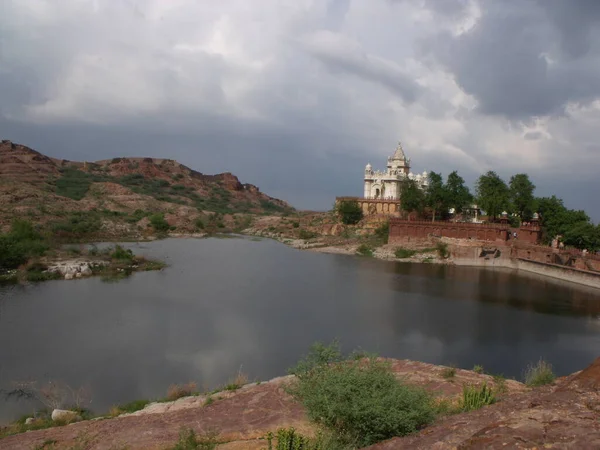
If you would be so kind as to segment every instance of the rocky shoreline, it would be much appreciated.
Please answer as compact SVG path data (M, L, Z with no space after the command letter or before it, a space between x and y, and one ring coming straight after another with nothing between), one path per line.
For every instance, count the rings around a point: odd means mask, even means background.
M549 385L538 388L530 388L515 380L506 380L470 370L456 369L448 377L448 367L407 360L387 360L396 377L431 392L441 401L454 402L461 397L463 386L486 384L502 392L498 402L474 411L443 416L419 432L380 443L368 448L377 449L437 449L522 448L585 449L600 448L600 357L584 370L558 379ZM0 439L0 449L23 450L38 448L46 442L53 442L53 449L68 449L85 441L85 449L123 448L136 449L159 449L172 448L182 429L189 429L200 435L213 431L218 433L218 450L261 450L267 447L267 434L282 428L294 428L303 435L312 436L318 431L316 425L309 420L303 407L287 391L286 386L294 377L286 376L263 382L251 383L232 390L224 390L181 398L170 402L151 403L139 411L111 418L103 417L62 426L12 435Z

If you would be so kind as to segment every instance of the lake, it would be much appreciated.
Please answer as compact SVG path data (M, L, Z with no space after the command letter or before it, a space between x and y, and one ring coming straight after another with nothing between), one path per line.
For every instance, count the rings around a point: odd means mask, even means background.
M318 340L328 342L338 337L344 352L359 348L388 357L413 359L438 364L454 364L465 369L482 364L487 371L520 379L526 366L542 357L553 364L557 375L565 375L588 366L600 350L600 292L583 287L511 271L427 264L396 263L364 258L296 250L274 241L245 238L175 239L125 245L139 254L162 259L170 265L162 271L138 273L122 281L110 283L97 278L0 287L0 388L9 389L13 382L60 380L74 387L89 385L93 393L92 410L101 413L114 405L136 399L164 397L169 384L196 381L200 389L213 389L242 370L253 380L266 380L283 374ZM26 402L1 399L0 423L32 410Z

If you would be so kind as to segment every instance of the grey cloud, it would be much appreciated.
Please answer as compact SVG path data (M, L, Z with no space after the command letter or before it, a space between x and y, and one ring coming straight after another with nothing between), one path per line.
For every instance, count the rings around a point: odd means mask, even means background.
M543 9L558 29L561 35L561 45L563 52L574 58L581 57L588 53L592 48L592 42L593 36L598 34L597 26L600 22L600 2L593 0L572 0L568 1L560 0L537 0L538 5Z
M516 120L532 116L562 114L568 102L589 102L600 95L600 44L582 37L598 33L597 21L592 20L598 7L593 5L590 17L581 28L583 35L565 46L571 51L566 58L561 50L561 43L572 39L574 14L560 14L560 8L552 9L549 2L537 2L526 0L499 2L485 0L481 2L482 16L473 29L457 37L445 33L424 44L423 51L434 56L455 75L457 81L464 90L478 99L480 111L485 114L502 115ZM554 20L544 20L547 12L552 15ZM577 9L569 2L569 8ZM544 54L553 61L548 61ZM580 44L585 41L586 47Z
M421 88L411 77L401 71L400 67L393 62L368 53L358 45L343 38L339 35L329 32L319 32L304 40L304 46L307 51L336 73L354 75L367 81L379 83L401 97L405 101L410 103L415 101L419 95Z

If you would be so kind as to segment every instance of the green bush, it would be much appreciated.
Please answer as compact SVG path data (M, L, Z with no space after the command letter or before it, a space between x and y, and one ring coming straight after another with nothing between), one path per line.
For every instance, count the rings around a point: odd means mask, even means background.
M556 378L551 366L552 365L541 359L534 365L529 365L525 373L525 382L528 386L535 387L544 385L552 383Z
M358 202L359 201L347 200L345 201L341 201L336 204L335 210L338 215L343 223L347 225L353 225L358 223L363 217L363 212Z
M479 365L475 365L473 368L473 371L476 373L480 374L484 373L484 369L483 366Z
M487 405L493 404L496 400L494 392L484 383L481 387L465 385L463 387L463 394L461 404L463 411L468 411L475 410Z
M156 213L158 214L154 214L149 217L150 223L156 232L165 232L169 230L170 226L166 220L165 221L164 214L162 213Z
M113 251L110 255L112 259L124 261L131 261L134 259L134 255L131 249L126 249L119 245L116 245Z
M62 277L59 272L54 272L32 271L28 271L26 275L26 280L30 282L39 282L51 280L61 279Z
M103 225L99 214L95 212L72 212L70 216L64 221L60 222L56 222L51 225L51 231L58 235L66 234L67 235L83 235L93 233L99 231Z
M196 229L201 230L205 229L205 225L204 222L201 217L198 217L195 221L195 225Z
M449 255L448 249L448 245L446 243L442 242L438 242L436 245L436 249L440 258L444 259L448 257Z
M361 360L341 360L339 349L335 345L327 347L321 346L312 348L311 355L300 362L291 372L297 375L297 380L290 388L290 392L303 403L310 419L327 427L348 442L354 442L360 446L366 446L392 437L405 435L417 431L435 418L435 408L430 395L423 389L405 384L397 380L387 363L375 359Z
M389 221L386 221L386 222L377 227L374 232L378 239L382 240L384 244L388 244L389 232Z
M357 248L356 253L362 256L365 256L369 257L373 256L373 249L366 244L362 244Z
M300 224L298 221L294 221L292 224L293 228L299 228Z
M140 221L142 219L152 214L148 212L140 209L136 209L130 216L125 219L127 222L132 223L136 223Z
M299 238L307 240L312 239L318 236L318 234L312 231L307 230L303 229L299 229L298 234Z
M28 261L32 256L43 256L49 247L40 234L35 229L31 223L21 220L16 220L12 223L10 232L7 234L0 234L0 271L14 269Z
M441 376L446 379L451 379L455 377L456 373L456 368L454 367L447 367L443 369L441 373Z
M185 429L180 432L179 440L172 450L213 450L217 448L218 442L216 432L209 432L204 435L198 437L194 431L190 429Z
M399 247L400 248L396 248L395 253L394 252L396 258L400 259L409 258L416 254L416 251Z

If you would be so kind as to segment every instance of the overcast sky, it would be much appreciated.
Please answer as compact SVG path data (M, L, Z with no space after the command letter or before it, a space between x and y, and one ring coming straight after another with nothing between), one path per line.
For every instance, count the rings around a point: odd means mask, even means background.
M528 172L542 195L558 194L570 208L584 208L597 222L600 218L600 0L0 0L0 137L22 143L51 156L76 160L94 160L118 156L171 157L205 174L228 171L299 208L328 209L337 195L362 195L362 177L366 162L382 169L400 139L415 171L458 172L471 184L483 171L494 170L507 180L513 173Z

